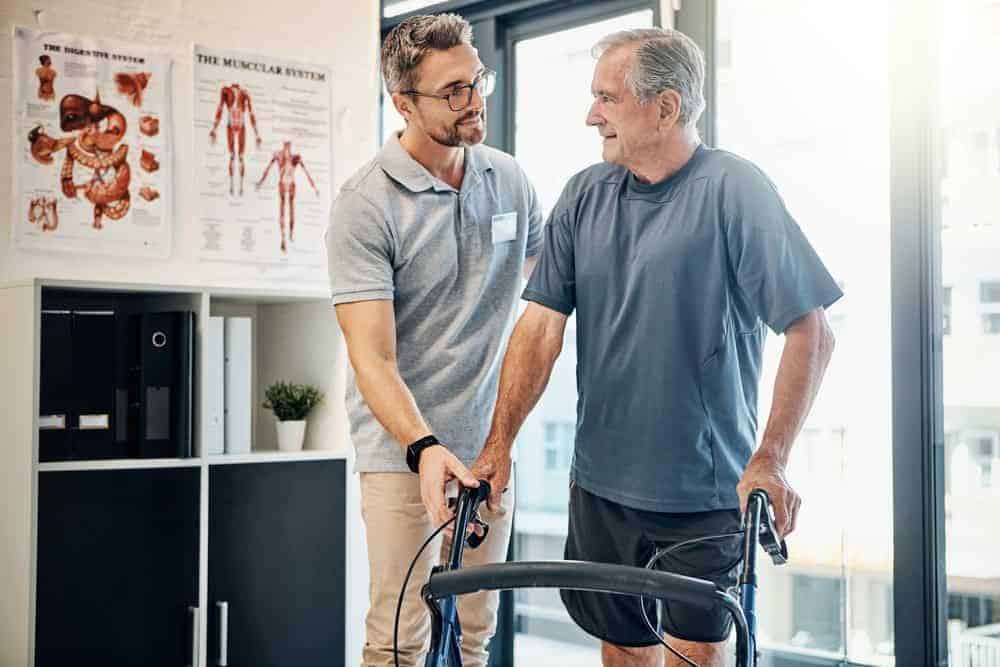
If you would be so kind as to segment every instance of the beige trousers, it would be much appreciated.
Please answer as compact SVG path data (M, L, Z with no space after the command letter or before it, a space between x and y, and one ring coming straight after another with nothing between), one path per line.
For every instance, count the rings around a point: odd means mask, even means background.
M422 504L418 476L411 473L361 473L361 513L366 526L370 577L370 605L366 620L366 638L362 656L362 667L393 667L393 624L399 593L407 570L419 547L436 528ZM419 592L429 578L432 567L446 560L449 546L439 534L424 551L409 580L400 615L399 636L399 667L422 667L430 637L430 616ZM465 667L485 667L488 660L487 646L495 631L499 598L498 592L481 592L459 597L458 608L463 637L462 656ZM505 561L510 537L514 502L514 482L513 476L499 512L491 512L484 502L480 507L480 517L490 525L489 537L477 550L466 549L462 564L470 566Z

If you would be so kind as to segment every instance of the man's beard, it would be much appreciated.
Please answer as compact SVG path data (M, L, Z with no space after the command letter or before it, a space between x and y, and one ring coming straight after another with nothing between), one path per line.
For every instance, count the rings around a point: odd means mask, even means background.
M477 144L482 142L485 138L485 109L475 114L465 116L454 124L448 127L443 131L438 131L428 132L428 136L433 140L441 145L449 147L457 147ZM459 123L473 119L480 115L482 119L482 128L469 126L464 126L465 132L474 134L472 138L462 136L463 127Z

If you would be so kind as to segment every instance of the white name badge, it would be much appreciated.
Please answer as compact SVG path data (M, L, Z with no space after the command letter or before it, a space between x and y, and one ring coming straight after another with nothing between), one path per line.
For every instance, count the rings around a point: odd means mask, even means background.
M514 212L492 215L492 240L493 244L497 244L512 241L516 238L517 230L517 213Z

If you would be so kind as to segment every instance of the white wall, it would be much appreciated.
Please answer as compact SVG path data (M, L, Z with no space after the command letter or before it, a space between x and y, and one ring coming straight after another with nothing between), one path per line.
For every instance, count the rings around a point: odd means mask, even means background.
M196 191L191 175L194 163L192 127L193 92L192 45L197 43L222 49L236 49L330 66L333 92L332 119L335 185L339 185L374 154L377 142L379 14L377 0L280 0L272 3L261 0L77 0L4 0L0 9L0 204L0 283L37 277L97 281L168 284L182 286L304 290L302 286L271 282L258 276L255 267L197 261ZM12 38L14 25L147 44L167 51L174 61L173 74L174 197L173 246L169 258L162 260L135 260L90 256L72 257L25 252L10 248L10 216L12 192L13 119L12 114ZM358 512L356 479L352 475L349 486L348 615L348 664L359 664L367 597L367 571L363 529ZM342 377L345 360L340 340L330 341L337 348L334 377ZM322 296L326 287L312 286Z
M137 0L4 0L0 14L3 26L0 41L0 115L0 282L36 277L236 287L280 287L284 285L264 282L253 267L197 261L196 191L191 175L194 163L192 127L193 98L192 43L225 49L229 48L329 65L332 73L334 177L338 186L374 153L377 135L377 98L378 0L280 0L272 3L261 0L167 0L160 2ZM12 94L12 29L14 25L141 43L166 50L174 60L173 88L175 182L173 251L166 260L111 260L105 257L73 258L11 250L9 213L12 193L13 117L9 100Z

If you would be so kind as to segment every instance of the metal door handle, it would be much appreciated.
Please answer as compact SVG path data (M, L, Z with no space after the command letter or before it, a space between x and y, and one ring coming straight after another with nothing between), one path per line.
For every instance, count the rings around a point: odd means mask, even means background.
M217 601L216 605L219 611L219 647L218 666L223 667L227 667L228 663L228 601Z
M197 667L199 656L200 612L199 607L193 606L189 606L188 611L191 617L192 627L190 661L186 663L186 667Z

